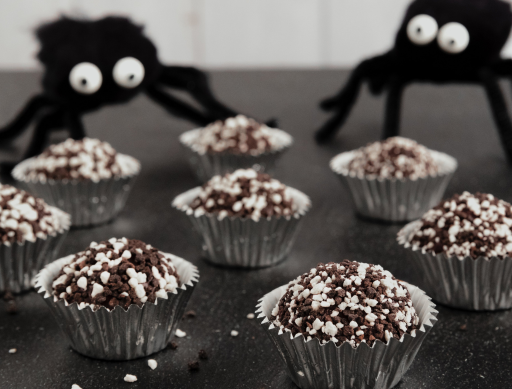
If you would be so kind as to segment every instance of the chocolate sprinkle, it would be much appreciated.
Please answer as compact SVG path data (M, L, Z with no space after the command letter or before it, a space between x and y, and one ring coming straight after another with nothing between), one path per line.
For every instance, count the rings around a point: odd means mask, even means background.
M193 361L188 363L188 369L191 371L198 371L200 367L198 361Z
M377 339L386 343L392 338L400 340L406 333L415 336L419 321L408 291L405 285L380 266L346 260L339 264L335 263L321 264L290 282L286 291L272 312L270 319L275 326L293 335L302 334L308 342L315 337L323 344L333 341L337 345L347 342L355 347L364 342L371 346Z
M355 156L348 166L349 174L355 176L362 178L396 178L400 179L407 178L413 180L424 177L436 175L438 171L438 167L429 150L410 139L399 137L394 137L380 142L375 142L355 151Z
M98 180L122 176L126 173L126 168L118 157L117 151L113 149L109 143L103 142L97 139L85 138L81 140L74 140L70 138L60 144L52 145L41 154L34 159L27 174L27 179L46 181L47 179L58 180L87 180L100 181Z
M199 136L189 145L192 149L200 154L207 154L226 153L238 155L248 155L257 156L275 150L277 150L291 143L291 137L287 134L280 130L270 128L264 124L259 123L253 119L241 115L235 117L217 121L201 129Z
M403 232L399 232L399 242L415 250L420 250L434 254L444 253L448 256L456 256L460 258L469 257L476 259L480 257L497 257L501 259L512 256L512 206L507 202L500 200L489 194L479 193L473 195L465 191L462 195L455 195L450 199L443 201L437 206L426 213L413 231L406 238Z
M63 228L61 224L61 218L57 215L60 211L48 205L42 200L12 186L0 184L0 237L1 243L7 244L11 244L15 242L21 243L25 241L35 242L37 238L46 239L48 235L54 236L57 232L62 232Z
M200 359L204 360L208 359L208 356L205 350L201 350L200 349L199 354L198 353Z
M52 284L54 295L60 299L64 299L70 304L77 303L82 308L90 304L95 310L104 307L111 311L118 305L126 309L133 304L140 306L147 302L154 303L157 298L168 299L167 294L176 292L180 280L172 261L173 256L161 252L155 248L139 240L118 239L114 238L99 244L93 242L86 250L75 255L71 263L64 266Z
M223 176L215 176L203 186L199 196L188 205L181 208L189 214L198 217L204 214L217 214L219 219L230 217L250 218L257 221L261 218L267 218L284 216L289 217L297 213L297 209L285 185L265 174L259 173L252 169L241 169Z

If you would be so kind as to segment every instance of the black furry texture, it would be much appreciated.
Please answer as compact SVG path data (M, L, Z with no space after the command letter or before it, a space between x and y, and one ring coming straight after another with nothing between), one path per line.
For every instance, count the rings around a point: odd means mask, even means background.
M93 21L72 19L63 17L58 20L41 26L37 29L36 34L41 46L38 57L45 69L42 82L43 92L30 100L22 111L9 123L0 130L0 145L17 137L35 120L34 134L24 158L28 158L40 153L46 145L50 132L57 129L66 128L73 139L80 139L87 135L81 120L83 114L100 108L107 105L125 103L142 92L172 114L200 125L205 125L213 121L236 115L235 111L227 107L216 99L210 88L207 75L196 68L179 66L166 66L159 63L156 46L143 34L143 28L122 17L108 17ZM93 94L82 94L73 89L69 80L70 71L77 65L85 62L92 63L98 67L101 72L103 81L100 88ZM114 80L113 71L115 65L121 58L134 57L143 64L145 74L141 83L133 88L126 88L118 85ZM198 103L199 109L168 93L168 88L187 92ZM4 171L12 168L13 164L4 164Z
M386 114L383 132L383 138L399 135L400 114L402 94L407 85L415 82L446 83L476 83L482 85L487 94L492 112L508 157L512 162L512 125L501 89L497 81L501 77L512 78L512 60L501 58L501 52L509 36L512 25L512 15L510 4L501 0L416 0L411 3L397 34L394 47L387 53L364 61L356 67L345 86L338 94L321 102L321 108L334 111L333 115L315 135L318 142L328 141L344 123L357 97L362 83L368 82L371 91L375 94L379 94L386 90L387 94ZM470 34L469 46L459 54L447 53L441 49L436 38L427 45L416 45L407 36L407 27L412 18L424 14L432 16L440 28L451 21L464 25Z

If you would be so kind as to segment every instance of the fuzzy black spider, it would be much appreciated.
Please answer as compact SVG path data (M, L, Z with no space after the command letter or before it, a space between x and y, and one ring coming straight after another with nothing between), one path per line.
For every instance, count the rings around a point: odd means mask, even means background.
M33 97L13 121L0 130L0 144L19 136L38 115L33 137L24 158L29 158L42 152L51 131L66 127L73 139L81 139L86 135L81 119L82 115L106 105L127 102L141 92L145 92L149 97L173 114L201 125L236 115L236 112L223 105L213 96L204 73L192 67L164 66L158 61L156 47L143 33L141 27L122 17L109 17L94 21L82 21L66 18L41 26L36 33L41 45L38 57L46 69L43 78L43 92ZM167 93L165 87L186 91L203 107L201 111ZM4 164L4 168L11 168L12 164Z
M512 14L509 3L499 0L416 0L410 5L397 35L394 48L382 55L364 61L354 70L345 86L337 95L322 102L321 107L325 110L333 110L336 114L315 134L318 142L326 141L333 137L336 131L345 121L356 99L363 81L368 81L371 92L377 94L388 91L383 137L386 138L398 135L402 92L407 85L414 82L451 83L475 83L483 86L487 94L491 109L509 160L512 161L512 125L507 109L506 103L498 82L499 77L512 77L512 60L500 58L500 54L508 38L512 25Z

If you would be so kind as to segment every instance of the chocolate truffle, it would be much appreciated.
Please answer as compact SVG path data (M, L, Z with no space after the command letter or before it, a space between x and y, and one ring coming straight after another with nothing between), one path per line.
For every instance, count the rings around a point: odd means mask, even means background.
M290 282L285 293L271 313L271 322L280 329L293 335L302 334L308 342L315 337L323 344L333 342L338 346L345 342L350 343L354 348L365 342L370 346L378 339L386 343L392 338L400 340L406 333L415 336L419 321L408 290L402 282L394 278L390 272L384 270L381 266L345 260L341 263L321 264Z
M97 139L85 138L81 140L68 139L60 144L52 145L41 154L34 158L27 173L27 179L34 180L45 181L49 179L54 180L91 180L96 182L102 179L108 179L114 177L120 177L133 172L133 166L125 166L126 161L118 156L117 152L113 149L109 143L103 142Z
M63 231L65 226L61 225L63 218L59 216L62 212L48 205L42 200L12 186L0 184L0 235L1 243L9 245L16 242L21 244L25 241L35 242L37 238L45 239L49 236L53 236Z
M154 303L157 298L167 299L167 293L176 293L180 280L172 261L173 255L163 253L142 241L124 238L120 239L113 238L100 243L92 242L86 250L77 254L69 264L65 265L55 279L52 285L54 295L56 299L65 299L68 304L76 303L82 308L88 305L92 306L94 310L104 307L110 310L119 305L126 309L134 303L140 307L147 302Z
M297 213L297 208L285 185L265 174L259 173L252 169L241 169L223 176L215 176L203 186L197 198L188 205L184 205L180 208L190 215L200 216L204 214L217 214L220 220L226 217L234 217L249 218L257 221L261 218L267 218L284 216L289 217Z
M376 179L390 179L394 178L401 179L407 178L413 180L438 174L438 167L429 150L423 146L412 140L400 137L394 137L380 142L375 142L355 151L355 156L348 166L349 174L353 177Z
M479 257L497 257L501 259L512 256L512 206L507 202L500 200L489 194L463 192L462 195L455 195L450 199L443 201L437 206L426 213L417 224L416 229L409 234L407 239L403 237L405 247L410 247L414 250L420 250L434 254L445 253L448 257L456 256L460 258L471 257L475 259Z
M181 140L199 154L214 153L228 153L240 155L246 155L257 156L269 152L279 150L287 146L291 143L291 136L280 130L274 129L242 115L241 115L221 121L217 121L200 130L200 134L194 140L189 142L186 137Z

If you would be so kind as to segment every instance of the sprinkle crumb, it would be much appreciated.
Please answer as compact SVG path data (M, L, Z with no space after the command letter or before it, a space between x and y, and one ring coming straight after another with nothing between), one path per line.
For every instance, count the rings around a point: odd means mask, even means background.
M135 375L127 374L126 375L124 378L125 383L126 382L131 382L129 383L137 381L137 377Z
M152 359L148 360L148 366L153 370L155 370L156 369L158 364L157 364L156 360Z
M254 319L255 317L254 313L251 313L247 314L247 319Z
M238 336L239 332L235 330L232 330L231 332L231 336L234 337Z
M17 349L15 348L11 348L13 349L9 349L9 353L11 354L15 354L17 351Z
M191 371L198 371L199 369L199 362L197 361L193 361L188 363L188 369Z
M185 337L186 336L186 332L183 331L179 329L177 329L175 333L176 337L181 338Z

